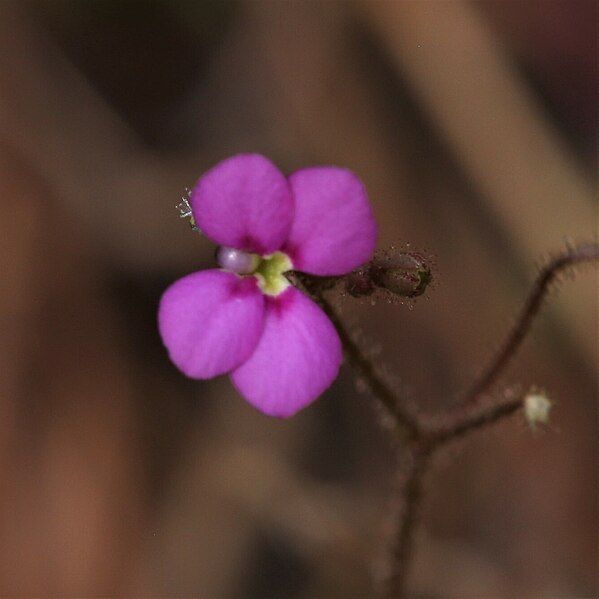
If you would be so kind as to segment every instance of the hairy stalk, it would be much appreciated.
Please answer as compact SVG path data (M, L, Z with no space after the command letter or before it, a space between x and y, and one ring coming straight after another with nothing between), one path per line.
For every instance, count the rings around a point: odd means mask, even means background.
M377 373L375 367L356 344L334 308L321 292L319 282L314 283L311 278L302 277L301 283L304 287L319 303L336 328L346 355L354 368L365 381L375 397L379 400L394 419L398 435L403 440L408 440L416 436L418 431L418 423L415 416L407 410L395 392Z
M482 375L472 386L466 394L463 404L475 403L493 384L515 354L529 330L534 319L538 313L547 294L550 285L563 270L578 264L595 260L599 258L599 244L585 244L565 252L555 257L542 269L533 285L529 295L515 325L507 337L500 351Z

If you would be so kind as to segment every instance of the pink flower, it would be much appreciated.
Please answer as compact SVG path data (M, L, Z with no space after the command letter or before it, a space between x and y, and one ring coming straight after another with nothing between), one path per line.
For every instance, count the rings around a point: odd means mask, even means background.
M308 405L330 386L337 375L342 358L342 348L335 328L319 306L290 284L283 273L293 270L319 275L344 275L370 259L376 243L376 225L365 189L359 179L348 170L334 167L316 167L299 170L287 178L265 157L255 154L241 154L222 161L201 177L191 195L192 216L202 232L220 246L216 257L221 268L193 273L175 282L161 297L158 319L160 332L171 359L182 372L193 378L205 380L228 372L234 385L250 404L267 415L287 418Z

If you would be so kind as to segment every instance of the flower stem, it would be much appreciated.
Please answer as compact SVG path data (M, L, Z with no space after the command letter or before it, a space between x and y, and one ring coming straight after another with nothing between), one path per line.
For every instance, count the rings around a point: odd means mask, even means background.
M351 364L359 375L364 379L374 396L379 400L394 419L397 433L402 440L409 440L418 434L418 422L416 416L408 411L396 393L378 374L374 365L363 353L346 328L333 306L324 296L318 284L313 285L310 278L302 277L301 283L311 295L315 298L334 325L339 335L343 348Z

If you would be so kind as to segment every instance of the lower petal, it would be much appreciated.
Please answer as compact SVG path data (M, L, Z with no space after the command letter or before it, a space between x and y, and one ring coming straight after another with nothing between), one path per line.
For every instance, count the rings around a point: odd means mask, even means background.
M256 347L264 326L264 298L257 286L255 277L239 277L235 274L216 270L206 270L189 275L177 281L166 290L161 299L158 316L159 330L171 359L182 372L191 378L206 379L231 371L245 361Z
M256 348L250 358L232 373L232 381L241 394L257 409L268 415L284 418L291 416L311 403L328 388L337 376L342 357L341 343L333 324L318 306L294 287L290 287L277 297L267 298L264 331Z

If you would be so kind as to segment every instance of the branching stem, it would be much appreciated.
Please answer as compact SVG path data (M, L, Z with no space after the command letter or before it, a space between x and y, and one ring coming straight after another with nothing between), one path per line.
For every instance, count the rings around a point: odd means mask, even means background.
M328 279L319 279L303 275L296 277L296 283L304 287L321 305L336 327L348 358L353 366L395 420L399 440L404 446L407 462L400 472L400 498L402 505L398 519L391 556L391 565L385 587L388 597L403 597L413 544L413 533L423 493L423 476L433 454L446 443L492 424L516 412L523 404L526 395L520 393L476 409L481 398L486 395L517 351L539 312L551 284L560 273L571 266L599 260L599 244L589 243L570 249L555 257L542 269L534 283L521 313L498 354L479 379L472 386L458 407L445 414L442 419L425 418L408 410L392 388L379 376L376 369L353 340L333 307L323 295L330 283Z

